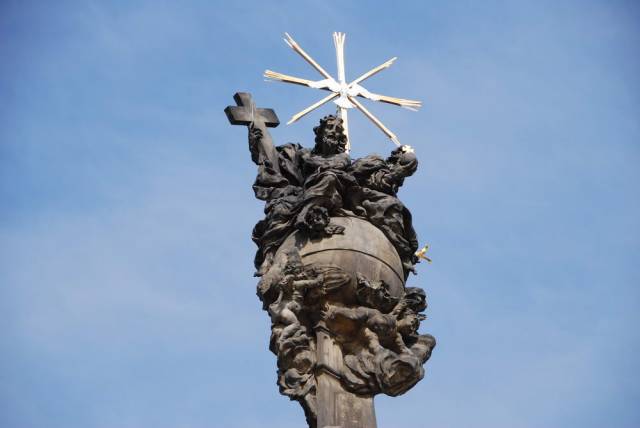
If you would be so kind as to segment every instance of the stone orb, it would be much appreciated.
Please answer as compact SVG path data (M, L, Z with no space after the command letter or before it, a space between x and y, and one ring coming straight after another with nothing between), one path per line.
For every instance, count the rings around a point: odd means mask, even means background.
M352 276L352 280L348 287L340 293L340 300L346 304L355 302L355 275L357 271L371 280L384 280L389 286L390 294L395 297L401 297L404 292L403 267L396 250L380 229L365 220L354 217L332 217L330 222L344 227L344 233L313 240L306 238L303 233L297 231L293 233L285 240L276 253L275 259L295 246L298 250L305 265L325 266L329 265L339 267Z

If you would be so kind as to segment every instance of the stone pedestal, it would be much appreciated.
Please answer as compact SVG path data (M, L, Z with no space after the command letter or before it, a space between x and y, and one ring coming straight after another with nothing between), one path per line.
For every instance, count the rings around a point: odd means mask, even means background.
M317 389L316 393L317 405L317 428L377 428L372 396L365 397L354 394L345 390L340 382L340 375L342 371L343 357L340 347L335 343L331 333L321 324L316 327L317 351L317 360L316 373Z

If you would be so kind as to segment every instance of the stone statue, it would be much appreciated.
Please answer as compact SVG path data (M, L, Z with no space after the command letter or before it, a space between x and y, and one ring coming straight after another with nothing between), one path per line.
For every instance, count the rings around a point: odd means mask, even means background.
M277 357L279 391L302 404L309 426L376 427L372 397L379 393L395 396L406 392L424 376L423 364L428 360L435 345L435 338L418 332L427 305L424 290L404 285L418 260L415 254L418 246L410 212L396 195L406 179L417 170L418 160L409 145L397 148L386 158L374 155L352 160L347 152L342 119L331 115L323 117L314 129L315 141L313 149L292 143L274 147L266 128L276 126L278 121L273 110L256 108L249 94L235 94L237 105L225 110L231 122L248 126L249 151L259 170L253 186L256 198L265 201L264 218L254 226L252 238L258 247L255 259L256 276L260 277L257 293L272 321L270 349Z

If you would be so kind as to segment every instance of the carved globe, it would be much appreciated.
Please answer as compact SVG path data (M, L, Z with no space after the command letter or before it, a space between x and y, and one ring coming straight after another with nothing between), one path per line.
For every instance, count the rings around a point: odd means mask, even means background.
M388 284L390 294L395 297L402 297L404 288L403 270L401 261L394 247L382 232L368 221L354 217L332 217L330 222L344 227L344 233L326 236L321 239L308 239L302 232L294 232L285 240L276 253L276 259L284 252L297 248L304 264L314 266L335 266L352 275L352 282L337 296L342 303L355 303L355 274L360 273L370 280L383 280Z

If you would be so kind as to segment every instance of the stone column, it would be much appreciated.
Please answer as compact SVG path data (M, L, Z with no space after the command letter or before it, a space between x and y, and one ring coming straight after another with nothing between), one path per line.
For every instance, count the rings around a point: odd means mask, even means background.
M340 382L340 373L342 373L343 355L331 332L321 322L316 328L317 350L316 380L317 384L316 398L317 402L317 428L377 428L372 396L360 396L347 391L343 387Z

